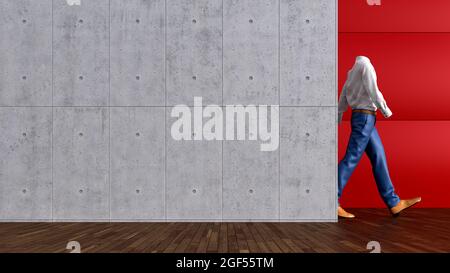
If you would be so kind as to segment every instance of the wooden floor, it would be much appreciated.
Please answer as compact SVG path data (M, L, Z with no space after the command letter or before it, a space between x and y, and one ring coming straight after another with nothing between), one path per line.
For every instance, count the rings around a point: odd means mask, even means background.
M337 223L173 223L0 223L0 252L70 252L66 248L68 241L79 241L82 252L225 252L239 252L243 253L254 252L368 252L366 246L369 241L378 241L381 245L381 252L450 252L450 209L412 209L397 218L391 217L386 210L374 209L355 209L350 211L356 214L357 218L353 220L341 220Z

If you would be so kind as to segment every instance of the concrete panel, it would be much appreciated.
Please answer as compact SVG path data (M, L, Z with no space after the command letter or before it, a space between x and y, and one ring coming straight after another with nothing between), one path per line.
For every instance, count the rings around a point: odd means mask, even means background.
M171 131L172 124L178 119L171 117L171 108L167 108L167 114L166 134L166 197L166 214L168 220L181 220L185 219L198 220L220 220L222 211L222 145L221 141L175 140L172 138Z
M52 52L52 4L51 0L34 1L30 0L1 0L0 6L0 106L47 106L52 104L52 88L51 84L52 68L51 56Z
M25 108L1 107L0 113L0 220L16 220L20 219L29 220L51 220L51 196L52 192L51 163L51 133L52 129L51 108Z
M165 110L161 107L139 107L135 108L129 107L124 108L114 107L111 112L111 219L165 219L165 202L164 197L165 177L165 133L164 129L165 123Z
M259 141L224 141L223 152L223 219L279 220L279 154L278 150L271 152L261 151Z
M298 108L283 107L280 111L281 141L280 146L280 193L281 197L280 216L281 220L318 220L331 221L336 219L336 200L337 196L336 187L336 116L334 107L318 107Z
M111 0L111 105L116 106L163 106L165 102L164 56L165 0L153 0L149 1L141 0Z
M281 0L280 13L280 51L280 83L281 87L280 100L280 106L336 106L336 0Z
M64 0L59 1L53 1L54 16L53 23L54 96L53 101L55 106L104 106L108 104L109 82L109 0L93 0L85 1L79 6L69 6Z
M148 221L152 220L199 221L223 220L228 221L308 221L335 220L336 208L336 0L82 0L80 5L70 5L64 0L2 0L0 4L0 36L0 68L0 153L5 155L0 158L0 220L40 220L53 219L59 221ZM260 141L176 140L171 136L171 127L176 118L171 117L172 106L178 104L194 105L194 96L202 96L204 106L211 104L281 104L281 141L279 149L272 152L261 151ZM200 135L188 133L195 139Z
M53 162L54 195L53 208L55 220L90 220L109 219L109 153L108 149L109 137L109 129L108 108L89 107L83 108L75 107L58 107L54 109Z
M180 104L193 105L193 96L201 96L206 104L222 104L222 0L167 0L167 44L166 49L167 83L167 105L173 105Z
M236 0L224 0L224 32L223 36L224 50L224 104L278 104L279 99L278 76L278 27L279 15L278 13L279 1L275 0L250 0L246 1Z

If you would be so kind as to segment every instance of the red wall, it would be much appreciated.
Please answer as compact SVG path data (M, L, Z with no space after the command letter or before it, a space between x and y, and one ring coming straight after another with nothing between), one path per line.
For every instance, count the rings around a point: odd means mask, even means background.
M365 0L339 0L339 89L343 86L346 74L353 64L356 56L363 55L369 57L377 70L379 87L394 114L391 119L384 120L379 113L377 126L384 143L391 175L395 188L402 199L418 195L423 197L422 207L450 207L450 17L450 0L425 1L421 0L381 0L381 6L368 6ZM378 195L368 159L364 157L345 189L341 203L347 207L385 207ZM350 131L349 118L351 113L346 113L344 123L339 129L339 159L344 155Z

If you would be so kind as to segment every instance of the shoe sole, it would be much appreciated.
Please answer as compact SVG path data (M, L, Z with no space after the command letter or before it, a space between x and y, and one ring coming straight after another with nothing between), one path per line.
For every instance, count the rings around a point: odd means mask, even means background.
M394 214L394 213L391 212L392 216L394 217L398 217L400 214L402 212L409 208L410 208L421 202L421 200L418 201L411 205L406 207L399 212Z
M339 216L338 214L338 219L353 219L357 217L353 216L355 217L351 217Z

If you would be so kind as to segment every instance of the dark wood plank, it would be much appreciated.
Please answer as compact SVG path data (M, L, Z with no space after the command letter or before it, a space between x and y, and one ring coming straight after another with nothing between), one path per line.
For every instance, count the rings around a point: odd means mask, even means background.
M228 252L228 237L227 228L227 224L222 223L220 226L219 235L219 245L218 252L220 253L224 253Z
M227 223L228 235L228 240L229 244L228 245L229 251L232 253L238 253L239 251L238 242L237 244L237 239L234 228L234 224L232 223Z

